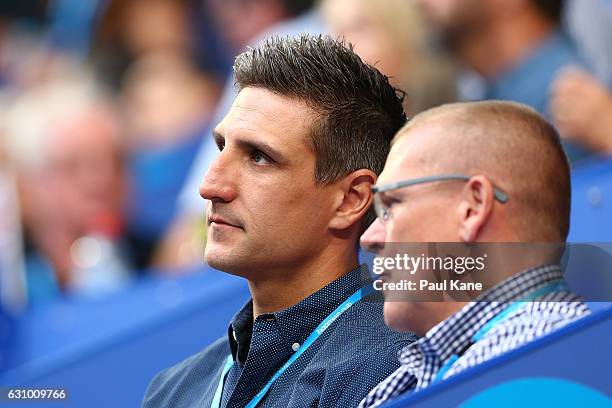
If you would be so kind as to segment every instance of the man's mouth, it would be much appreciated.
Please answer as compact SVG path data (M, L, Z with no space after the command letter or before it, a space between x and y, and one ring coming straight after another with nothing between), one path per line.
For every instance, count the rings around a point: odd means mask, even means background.
M230 227L239 228L243 229L241 225L238 223L232 220L228 220L227 218L214 214L212 214L208 216L208 225L211 226L225 226Z

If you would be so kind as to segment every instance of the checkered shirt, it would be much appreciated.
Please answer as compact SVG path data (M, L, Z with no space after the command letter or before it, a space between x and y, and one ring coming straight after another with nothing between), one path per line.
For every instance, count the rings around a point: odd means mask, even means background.
M486 324L510 306L514 300L520 299L555 282L562 282L563 273L558 265L548 265L527 270L508 278L450 317L429 330L424 337L399 351L400 368L373 389L359 404L359 408L376 407L404 393L416 391L430 385L443 365L454 355L460 356L445 374L444 379L448 377L511 350L559 328L589 313L588 307L579 297L563 288L536 298L538 301L531 301L514 310L490 329L484 336L473 344L473 336Z

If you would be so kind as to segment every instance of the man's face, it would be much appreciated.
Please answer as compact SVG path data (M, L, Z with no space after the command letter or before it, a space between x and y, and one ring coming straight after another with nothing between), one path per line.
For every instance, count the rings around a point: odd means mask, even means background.
M54 129L50 129L50 142L47 152L48 165L44 176L47 181L45 185L46 193L51 195L57 210L54 216L62 218L65 227L79 234L100 215L109 213L116 214L120 211L123 189L123 175L119 146L115 138L117 130L111 118L103 111L94 111L60 124Z
M310 129L316 115L301 101L281 96L260 88L247 87L240 92L227 115L214 131L216 141L221 151L210 167L200 187L200 195L209 201L207 212L207 241L205 256L207 263L215 268L251 278L280 270L288 270L311 259L323 249L333 206L328 188L316 185L314 175L315 157L310 145Z
M440 242L457 241L458 237L456 233L458 225L453 213L454 197L452 193L457 191L458 184L453 182L439 182L416 185L380 193L382 200L390 210L391 216L383 225L380 221L373 224L362 237L362 243L383 238L385 242L402 243ZM424 125L413 130L392 147L383 171L376 184L380 186L390 183L428 176L437 175L442 172L430 169L422 163L421 157L431 156L431 150L436 148L433 140L441 130Z
M383 193L383 200L389 206L391 218L383 223L377 219L361 237L361 245L379 256L392 257L400 250L405 250L412 256L418 256L427 251L427 242L451 242L458 241L458 220L456 216L456 202L461 184L441 182L411 186ZM376 184L381 186L393 182L439 174L439 171L429 169L422 162L422 157L430 157L443 129L425 125L413 129L392 147L384 169ZM425 313L429 313L432 306L437 307L436 302L415 302L398 295L391 295L394 301L385 302L384 314L387 325L398 330L417 330L420 324L419 317ZM402 279L428 279L428 276L422 276L425 272L417 272L416 276L407 277L405 271L389 271L389 275L383 277L383 281L398 281ZM431 300L431 295L424 294L424 299Z

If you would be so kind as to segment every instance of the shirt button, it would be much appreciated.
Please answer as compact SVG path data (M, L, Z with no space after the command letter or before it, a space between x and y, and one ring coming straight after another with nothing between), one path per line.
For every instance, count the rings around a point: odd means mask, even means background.
M297 351L300 347L300 344L296 342L297 343L293 343L292 345L292 349L293 351Z

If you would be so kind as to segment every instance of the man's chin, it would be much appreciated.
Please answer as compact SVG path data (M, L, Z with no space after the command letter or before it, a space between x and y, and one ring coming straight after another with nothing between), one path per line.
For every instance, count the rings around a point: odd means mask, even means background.
M229 267L231 263L228 258L229 256L218 253L218 251L209 251L208 248L205 252L205 262L211 267L218 270L225 271Z
M205 252L205 261L211 268L231 274L240 276L244 276L246 267L243 262L240 262L239 258L235 255L235 251L221 251L218 249L209 249L208 246Z

